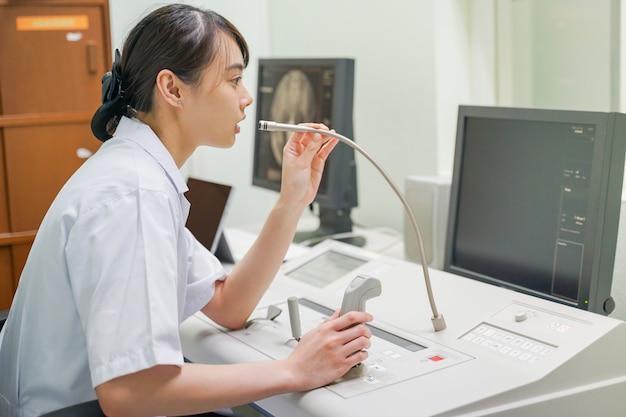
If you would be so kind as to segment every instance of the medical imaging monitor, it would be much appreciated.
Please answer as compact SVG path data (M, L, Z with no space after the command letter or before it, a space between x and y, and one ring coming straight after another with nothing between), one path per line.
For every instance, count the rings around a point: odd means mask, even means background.
M293 124L305 122L320 122L353 140L353 128L354 60L345 58L320 59L308 58L292 59L260 59L258 71L257 119ZM353 148L339 142L328 159L315 202L320 220L320 229L296 234L296 242L336 234L352 232L351 210L358 205L357 192L356 167ZM280 191L283 147L292 133L258 130L255 139L252 183L257 186L276 191Z
M615 255L626 149L626 116L618 113L465 106L459 109L444 270L457 274L602 314L609 314L615 307L610 295Z

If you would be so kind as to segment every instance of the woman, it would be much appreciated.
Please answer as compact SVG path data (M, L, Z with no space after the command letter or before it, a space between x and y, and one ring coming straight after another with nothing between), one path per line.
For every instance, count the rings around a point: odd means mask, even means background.
M184 364L178 329L182 321L199 310L223 327L241 328L278 270L295 231L298 219L317 191L325 161L337 141L319 134L294 134L284 148L283 188L255 244L228 276L217 260L184 228L189 206L183 194L187 189L179 169L199 145L223 148L232 146L252 98L242 83L242 73L248 62L248 44L233 25L218 14L185 5L167 5L147 15L130 33L121 56L117 53L112 70L103 80L103 104L93 117L92 130L105 144L67 182L45 216L32 247L0 343L0 416L32 416L96 398L108 416L190 415L251 402L265 397L288 392L312 389L333 381L366 358L371 332L360 323L372 320L368 313L336 314L305 336L288 359L231 365Z

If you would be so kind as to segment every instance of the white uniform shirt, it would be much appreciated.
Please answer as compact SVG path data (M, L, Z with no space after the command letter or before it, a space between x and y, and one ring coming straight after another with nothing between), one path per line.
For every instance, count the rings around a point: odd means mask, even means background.
M170 154L149 127L134 119L122 118L114 137L108 141L76 172L59 193L42 222L23 272L7 323L0 336L0 416L34 417L49 411L96 398L94 387L111 379L161 364L184 365L179 334L179 324L206 304L213 297L215 281L224 279L226 274L218 260L196 240L185 227L189 204L183 194L188 189Z

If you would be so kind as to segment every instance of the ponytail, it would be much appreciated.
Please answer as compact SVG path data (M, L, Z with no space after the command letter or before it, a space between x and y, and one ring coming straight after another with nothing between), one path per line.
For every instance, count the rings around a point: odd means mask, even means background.
M91 129L96 138L104 142L112 137L122 116L131 116L136 112L126 102L124 98L123 79L120 73L120 53L116 48L115 57L111 71L107 72L102 79L102 104L96 111L91 120Z

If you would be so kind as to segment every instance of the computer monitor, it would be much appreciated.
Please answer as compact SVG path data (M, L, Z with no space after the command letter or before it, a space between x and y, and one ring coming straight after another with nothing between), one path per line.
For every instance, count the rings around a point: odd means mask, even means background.
M197 178L189 177L187 181L188 189L185 195L191 205L186 225L199 242L223 262L234 264L235 260L231 252L223 232L226 215L230 205L232 193L232 186L203 180Z
M608 314L614 309L614 302L610 295L615 255L626 149L626 115L614 113L470 106L461 106L459 110L454 168L451 189L444 269L453 273L602 314Z
M305 122L320 122L346 137L354 139L353 130L354 60L345 58L316 59L312 58L292 59L260 59L258 68L257 121L264 120L294 124ZM318 192L314 202L317 206L320 223L318 230L297 232L295 242L315 241L324 237L352 232L351 210L358 205L355 156L353 149L340 142L328 158ZM282 150L291 133L275 131L271 132L258 130L255 139L252 183L257 186L276 191L281 190ZM365 243L361 238L351 236L343 240L357 245Z

